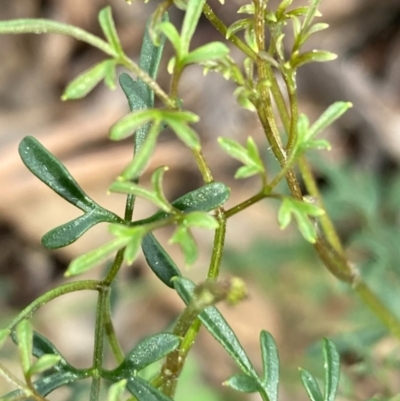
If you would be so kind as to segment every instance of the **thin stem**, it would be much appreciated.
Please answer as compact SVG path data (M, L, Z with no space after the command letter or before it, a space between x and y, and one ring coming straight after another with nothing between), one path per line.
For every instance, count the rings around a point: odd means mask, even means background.
M107 308L107 303L109 299L109 287L104 287L99 292L96 313L95 336L94 353L93 357L92 378L92 382L90 396L90 401L98 401L100 393L101 376L100 372L101 372L103 360L104 338L105 316L105 312Z
M83 280L62 285L51 290L42 295L34 301L18 314L6 328L13 331L18 323L25 319L29 319L33 314L37 310L52 300L56 298L65 294L77 291L86 290L94 290L99 291L103 288L103 284L101 281L93 280Z
M223 250L225 241L226 227L226 216L225 212L222 208L218 208L216 212L216 217L219 223L219 225L215 232L214 240L213 249L210 266L209 265L208 276L207 274L208 279L218 279L220 267L223 254Z
M105 333L109 344L115 359L118 364L122 363L125 358L125 355L119 342L115 332L111 316L111 311L110 300L108 300L105 311L104 321ZM112 289L110 289L110 295Z
M107 42L96 36L80 28L70 25L47 19L15 19L17 20L1 21L0 24L0 34L17 34L30 33L41 34L46 33L55 34L59 34L72 37L78 40L86 43L98 49L114 58L118 57L117 53Z
M219 19L209 5L206 3L203 7L203 14L211 23L217 30L219 32L225 37L226 37L227 28L225 24ZM232 35L227 39L231 42L247 56L256 61L257 57L254 51L243 42L235 35Z
M225 216L227 219L240 212L256 203L267 196L269 196L263 191L262 191L257 194L226 211L225 212Z

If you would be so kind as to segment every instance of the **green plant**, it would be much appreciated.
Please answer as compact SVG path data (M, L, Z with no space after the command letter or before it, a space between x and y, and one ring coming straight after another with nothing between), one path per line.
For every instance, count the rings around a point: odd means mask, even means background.
M83 215L46 233L42 240L43 246L53 249L70 245L97 223L108 222L114 240L74 260L67 269L65 276L75 276L95 267L113 255L113 262L102 279L73 281L48 291L23 310L0 334L1 343L10 336L18 346L25 381L20 381L0 362L0 374L15 385L16 390L1 399L42 399L55 389L85 379L91 378L90 400L98 401L102 382L109 384L108 399L113 401L125 398L141 401L158 401L174 399L177 385L187 357L202 324L236 362L241 371L225 381L226 385L240 392L258 392L263 400L275 401L278 397L279 363L277 347L271 335L263 330L260 335L263 373L256 371L237 338L215 305L222 300L234 304L246 297L246 289L241 278L219 279L227 219L265 198L280 202L278 220L282 229L289 225L293 216L304 239L313 244L318 255L330 272L353 289L394 336L400 337L400 322L390 309L378 298L347 259L343 247L327 212L306 158L309 149L330 149L328 141L317 139L317 135L342 115L351 105L345 102L333 103L312 125L305 115L299 113L296 86L296 70L306 63L332 60L336 56L326 51L302 51L302 46L312 34L328 27L325 23L313 23L318 14L319 0L311 0L309 6L289 9L292 0L283 0L276 10L271 10L266 0L254 0L237 11L249 16L226 27L204 0L165 0L158 5L147 25L138 66L124 53L108 6L99 13L99 22L106 41L76 27L46 20L16 20L0 22L0 34L55 33L72 36L102 50L108 58L77 77L65 89L63 100L83 98L102 80L112 89L115 85L116 66L121 66L137 76L136 81L124 72L119 80L132 112L114 124L110 131L110 138L116 141L133 136L134 158L108 190L127 195L125 214L121 217L99 205L85 193L63 165L34 138L26 137L20 142L19 153L26 167L55 192L82 211ZM254 140L249 136L245 146L230 138L217 138L224 152L243 163L234 176L239 180L258 175L261 189L247 200L229 209L223 209L231 191L225 184L214 181L210 165L203 154L200 138L191 126L200 117L184 109L185 99L179 98L179 84L186 67L193 64L202 66L206 72L215 71L237 84L235 95L239 104L257 115L263 128L266 139L280 165L278 173L270 177ZM132 264L141 248L150 268L164 284L176 290L186 305L170 332L159 333L146 338L127 353L122 350L113 327L110 306L112 287L123 263ZM49 340L32 330L29 319L38 308L61 295L82 290L92 290L98 293L93 361L92 367L81 369L72 366ZM163 179L168 167L163 165L152 172L150 190L139 184L139 180L153 154L158 138L167 127L191 150L204 182L203 186L170 203L163 192ZM172 225L176 228L169 242L180 244L187 266L197 259L197 246L191 231L193 227L213 230L215 234L207 278L201 283L196 284L183 277L181 271L153 235L154 230ZM299 374L311 401L334 401L339 383L339 356L332 341L324 339L324 395L312 374L302 369ZM212 42L191 50L191 41L202 13L218 31L245 55L243 66L230 57L227 45L221 42ZM165 40L170 41L175 53L167 66L171 76L170 89L166 93L157 83L157 73ZM158 212L144 219L132 221L136 196L143 198L157 206ZM185 14L180 33L168 19L167 9L173 6L183 10ZM116 361L116 367L110 370L103 367L104 343L106 337ZM149 380L142 379L141 370L165 358L156 376ZM285 25L293 24L293 43L289 56L284 51ZM310 196L304 197L296 173L297 169ZM283 77L288 102L277 82L277 76ZM290 195L278 191L278 185L285 180ZM270 32L270 44L266 44L265 30ZM240 40L236 33L243 30L245 41ZM155 95L163 104L155 109ZM275 103L279 116L272 111Z

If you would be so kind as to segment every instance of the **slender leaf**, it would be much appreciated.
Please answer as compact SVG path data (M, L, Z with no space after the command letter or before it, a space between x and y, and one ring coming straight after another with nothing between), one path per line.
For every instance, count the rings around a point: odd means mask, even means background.
M137 344L128 354L120 366L116 368L113 372L117 377L128 378L132 376L132 372L138 372L151 364L163 358L178 347L180 343L180 338L172 333L159 333L146 338Z
M52 368L59 363L60 359L61 359L60 356L56 355L47 354L42 356L36 361L33 363L28 372L29 377L30 376L41 373Z
M228 39L237 32L241 30L243 30L247 28L249 24L250 24L254 21L252 19L248 18L244 19L240 19L231 24L228 28L225 35L226 39Z
M174 244L179 244L184 254L185 258L185 262L186 266L191 266L196 260L198 256L198 251L196 243L192 234L189 229L183 226L178 226L169 241L169 243Z
M194 226L209 229L214 229L218 228L219 224L217 220L212 216L206 213L207 212L203 212L197 211L199 212L192 212L186 215L184 219L184 224L187 228L188 227Z
M137 376L129 377L127 384L127 389L136 397L138 401L173 401L171 398L165 395L160 391L152 386L147 382L143 379Z
M26 318L17 325L16 330L16 334L18 342L18 346L21 364L21 365L25 374L28 372L31 365L32 345L33 333L32 328L30 323Z
M290 63L292 68L298 68L303 65L314 62L323 62L335 60L337 57L337 55L333 53L326 51L317 50L313 50L301 54L294 58Z
M325 392L324 401L334 401L338 387L340 375L340 358L338 353L334 344L331 340L325 338L323 341L323 347L325 366L324 364L325 374Z
M311 401L324 401L324 399L321 392L317 382L313 375L309 372L306 370L300 368L301 379Z
M99 22L102 30L108 42L118 55L122 55L124 54L115 26L115 24L112 15L111 7L107 6L100 11L98 17Z
M187 6L185 15L182 26L180 38L181 38L181 55L184 56L189 52L189 48L191 40L196 28L202 12L203 5L205 4L205 0L189 0Z
M80 256L72 261L64 275L67 277L70 277L76 275L81 274L94 267L105 260L105 259L118 250L126 246L129 241L129 237L121 237L114 240L92 251Z
M55 249L64 247L74 242L78 239L93 226L103 222L116 223L121 223L123 220L111 212L99 208L95 208L83 215L69 222L55 228L48 232L43 236L41 241L44 246L49 249Z
M209 61L219 60L223 58L229 54L229 48L224 44L220 42L212 42L197 48L184 57L182 61L184 65L199 63L203 63Z
M217 308L213 307L207 307L199 316L199 317L205 327L210 333L226 350L240 367L244 373L258 380L258 376L246 353L235 334ZM195 287L194 283L187 279L183 278L174 279L174 285L178 293L187 305L193 296L193 292Z
M115 70L116 64L116 60L104 60L82 73L72 81L68 84L63 93L61 98L63 101L68 100L76 99L80 99L86 96L101 80L105 79L107 75L110 75L110 70Z
M19 153L22 160L26 167L38 178L48 186L55 192L67 201L82 210L86 212L93 209L95 202L86 195L62 163L46 149L34 137L28 136L21 141L19 148Z
M253 377L245 374L236 374L238 375L231 376L228 380L223 383L223 385L230 387L235 390L240 392L247 393L251 393L258 392L259 390L259 384L257 380Z
M160 244L151 232L143 237L142 244L142 249L148 265L160 280L170 288L175 288L172 282L172 278L178 276L182 276L178 268L172 259Z
M277 401L278 397L279 371L279 360L277 348L276 344L271 334L263 330L260 334L260 341L262 354L263 370L263 382L265 386L269 401Z
M158 28L168 39L171 43L173 47L178 58L179 60L181 57L181 41L179 33L176 28L172 23L168 22L164 22L160 24L159 24Z
M137 230L135 234L130 236L132 237L130 239L126 246L126 248L124 254L124 259L127 264L130 265L133 263L137 256L139 252L141 244L142 239L145 232L145 231L144 227L137 227Z

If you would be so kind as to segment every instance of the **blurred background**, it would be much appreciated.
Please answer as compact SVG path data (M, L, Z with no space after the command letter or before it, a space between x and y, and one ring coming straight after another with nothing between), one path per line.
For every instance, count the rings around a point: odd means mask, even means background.
M125 201L122 195L107 195L107 188L132 157L131 140L115 143L108 140L108 128L130 110L120 88L110 92L102 83L83 101L61 102L60 97L66 84L83 71L105 57L98 50L69 38L56 35L0 36L0 312L1 327L37 296L65 281L62 275L72 258L105 243L110 238L106 226L98 226L67 248L51 252L41 246L40 239L50 229L78 216L80 212L60 198L27 171L18 156L18 144L25 135L33 135L63 162L86 192L100 204L122 215ZM314 121L328 105L337 100L350 100L355 107L323 135L333 144L333 151L309 155L316 176L350 259L381 298L399 318L400 196L400 4L398 0L349 0L345 2L323 0L320 9L330 28L314 36L306 46L336 52L339 57L333 62L303 66L298 73L300 109ZM258 368L261 364L258 340L261 328L270 331L277 341L281 358L281 400L306 400L297 369L301 366L322 377L321 337L328 336L336 342L342 357L341 399L385 399L400 392L399 345L349 290L332 278L293 227L282 232L276 222L277 202L267 199L229 220L226 251L223 261L222 276L238 275L246 280L250 298L235 308L220 307ZM239 164L223 155L216 143L217 136L231 137L242 142L251 134L259 145L271 176L278 169L254 114L240 109L232 96L235 86L212 72L204 78L200 67L190 67L183 75L180 90L186 109L195 111L202 118L196 128L202 139L205 154L216 180L224 182L233 189L228 208L255 194L260 186L257 180L235 181L232 177ZM141 256L132 266L123 268L117 284L118 301L115 308L115 325L125 350L129 350L144 336L165 329L181 311L182 303L173 292L158 284ZM20 0L16 1L0 0L0 19L31 18L49 18L75 25L101 36L96 16L102 7L110 4L125 52L137 61L146 20L159 1L145 5L138 1L129 6L122 0ZM47 336L71 362L81 367L89 366L92 359L95 295L83 292L63 297L42 308L34 317L36 330ZM256 396L232 393L221 385L237 368L215 341L204 330L188 363L178 399L195 401L256 400ZM171 200L203 184L189 153L170 132L162 135L149 170L167 164L171 170L166 174L165 191ZM195 280L204 279L211 250L212 236L199 230L197 237L201 253L197 264L184 274ZM209 3L227 26L238 18L236 11L245 1L233 0L222 6L215 0ZM202 19L193 47L212 40L223 40L206 19ZM78 399L87 384L83 383L48 396L51 400ZM15 348L10 344L0 354L2 360L19 374ZM168 89L169 77L165 67L173 52L167 44L159 76L161 86ZM183 265L180 250L166 243L171 232L167 230L158 236L179 265ZM135 219L146 217L154 210L144 202L138 202ZM182 19L181 11L172 10L170 19L179 25ZM101 267L83 276L99 277L103 271ZM0 395L10 387L0 377ZM232 47L232 56L240 62L242 55ZM294 0L294 7L307 3ZM271 8L279 2L270 0Z

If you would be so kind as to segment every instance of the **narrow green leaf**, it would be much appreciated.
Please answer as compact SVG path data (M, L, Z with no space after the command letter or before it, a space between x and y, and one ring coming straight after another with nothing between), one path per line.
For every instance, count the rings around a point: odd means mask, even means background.
M218 142L222 149L232 157L240 161L244 164L246 165L251 164L251 160L249 156L248 155L248 150L236 141L229 138L218 137Z
M185 262L186 266L191 266L196 260L198 255L198 251L196 243L189 229L183 226L178 226L169 241L169 243L174 244L179 244L184 254L185 258Z
M247 393L251 393L258 392L259 390L259 385L257 381L254 377L244 374L236 374L238 375L231 376L228 380L223 383L223 385L230 387L235 390L240 392Z
M163 178L165 173L169 168L166 166L162 166L158 168L152 173L151 181L154 191L159 200L159 202L163 204L164 206L162 209L168 212L172 212L172 206L166 198L163 191Z
M33 376L33 375L41 373L55 366L61 360L60 356L56 355L47 354L40 357L30 368L28 372L28 376Z
M171 203L174 208L183 212L202 211L208 212L215 209L225 203L230 194L230 189L225 184L217 182L212 182L188 193L177 199ZM159 211L149 218L133 222L132 225L141 225L150 223L167 218L171 214L161 211Z
M329 126L335 121L343 115L348 109L352 107L352 103L348 102L335 102L327 108L317 120L310 128L308 131L307 138L305 139L309 140L312 139L323 130Z
M118 55L123 55L124 53L116 30L114 21L112 15L111 7L107 6L100 11L98 15L98 19L102 30L108 42Z
M64 275L66 277L70 277L76 275L81 274L94 267L102 262L118 250L124 247L129 241L129 237L121 237L123 238L118 238L94 250L80 256L72 261Z
M152 386L147 382L143 379L137 376L131 377L128 380L127 385L127 389L136 397L138 401L173 401L171 398L165 395L160 391Z
M181 276L179 269L168 254L156 239L152 233L150 233L143 237L142 244L142 249L147 263L152 270L160 280L170 288L174 288L172 281L171 281L173 277L177 276Z
M145 228L143 227L137 227L137 229L130 239L126 246L126 248L124 254L124 259L127 264L130 265L133 263L137 256L139 252L143 236L145 233Z
M241 166L236 172L234 176L235 179L242 179L250 177L260 173L259 169L256 166L252 165L244 165L246 166Z
M108 391L107 397L107 401L121 401L124 392L126 387L127 381L128 380L124 379L111 385Z
M199 121L200 120L199 116L194 113L188 111L174 110L162 110L161 113L161 117L159 117L168 123L171 121L174 121L182 123L195 123Z
M128 378L132 376L133 372L138 372L148 366L164 357L177 348L180 343L180 338L172 333L159 333L146 338L137 344L135 346L128 354L123 362L112 372L117 376L123 378Z
M62 163L46 149L33 137L27 136L20 142L19 149L19 153L22 160L26 167L38 178L55 192L67 201L85 212L92 210L96 203L86 195Z
M179 60L181 57L181 53L180 55L181 47L181 41L180 36L176 28L172 23L168 22L164 22L160 24L159 24L158 28L168 39L171 43L173 47L178 58Z
M123 180L133 180L138 179L145 169L154 151L159 133L160 133L160 122L154 122L151 127L144 141L141 145L140 149L133 159L124 170L121 174L120 179Z
M311 140L307 142L305 148L308 149L327 150L331 150L332 148L331 144L326 140L320 139L322 140Z
M1 349L3 345L9 336L10 336L11 332L9 329L3 329L1 330L0 331L0 349Z
M252 19L248 18L244 19L240 19L231 24L228 28L225 35L226 39L228 39L237 32L241 30L243 30L247 28L249 24L250 24L254 21Z
M265 385L269 401L278 401L279 368L279 360L277 348L276 344L271 334L263 330L260 334L260 341L262 354L263 370L263 382Z
M292 215L292 210L291 203L287 201L285 203L286 197L279 208L278 217L278 219L279 225L281 229L284 229L290 224Z
M121 140L126 138L134 134L136 130L145 124L153 120L157 120L159 117L159 111L155 109L144 109L146 110L141 110L131 113L124 117L119 120L111 127L109 136L111 140Z
M241 6L237 12L237 13L242 14L254 14L255 12L255 7L253 3L249 4L248 4Z
M188 0L186 11L182 26L181 33L181 51L180 53L183 58L189 51L189 48L191 40L196 28L201 15L205 0Z
M301 379L311 401L324 401L324 399L321 392L317 382L313 375L309 372L306 370L300 368Z
M323 343L324 362L325 378L325 392L324 401L335 401L336 393L338 388L340 375L340 357L333 342L325 337Z
M17 325L16 330L16 334L18 342L18 346L21 364L24 373L27 374L31 365L32 345L33 333L32 328L30 323L26 318Z
M223 347L235 361L244 373L258 380L258 376L246 353L235 334L217 308L213 307L207 307L199 316L199 317L205 327L210 333ZM195 284L189 280L184 278L178 278L174 280L174 285L178 293L187 305L192 298Z
M183 58L182 63L186 65L198 63L203 63L209 61L219 60L223 58L229 54L229 48L224 44L220 42L211 42L196 49L191 52Z
M138 184L128 181L116 181L110 186L109 191L130 194L140 197L149 201L153 203L158 207L163 210L170 213L171 209L169 204L167 205L159 199L158 195L154 192L149 190Z
M122 223L122 219L111 212L102 209L96 208L73 220L51 230L43 236L41 241L44 246L49 249L55 249L64 247L74 242L78 239L93 226L103 222L116 223Z
M104 78L104 84L111 90L115 90L116 88L116 71L117 63L115 62L116 63L111 63L106 66L106 74Z
M218 221L212 216L208 214L205 212L198 211L196 212L192 212L184 216L184 223L185 227L190 228L188 227L194 226L214 230L212 229L217 229L219 225Z
M170 127L187 147L193 150L199 151L201 148L200 140L197 133L185 123L183 123L177 120L168 120L167 122Z
M78 76L72 81L68 84L63 93L61 99L64 101L74 99L80 99L84 97L102 80L108 75L111 69L115 69L116 64L116 60L105 60L98 63L94 66L85 71Z
M313 50L301 54L295 57L290 63L292 68L298 68L303 65L313 62L322 62L331 61L337 58L337 55L333 53L326 51L317 50Z

